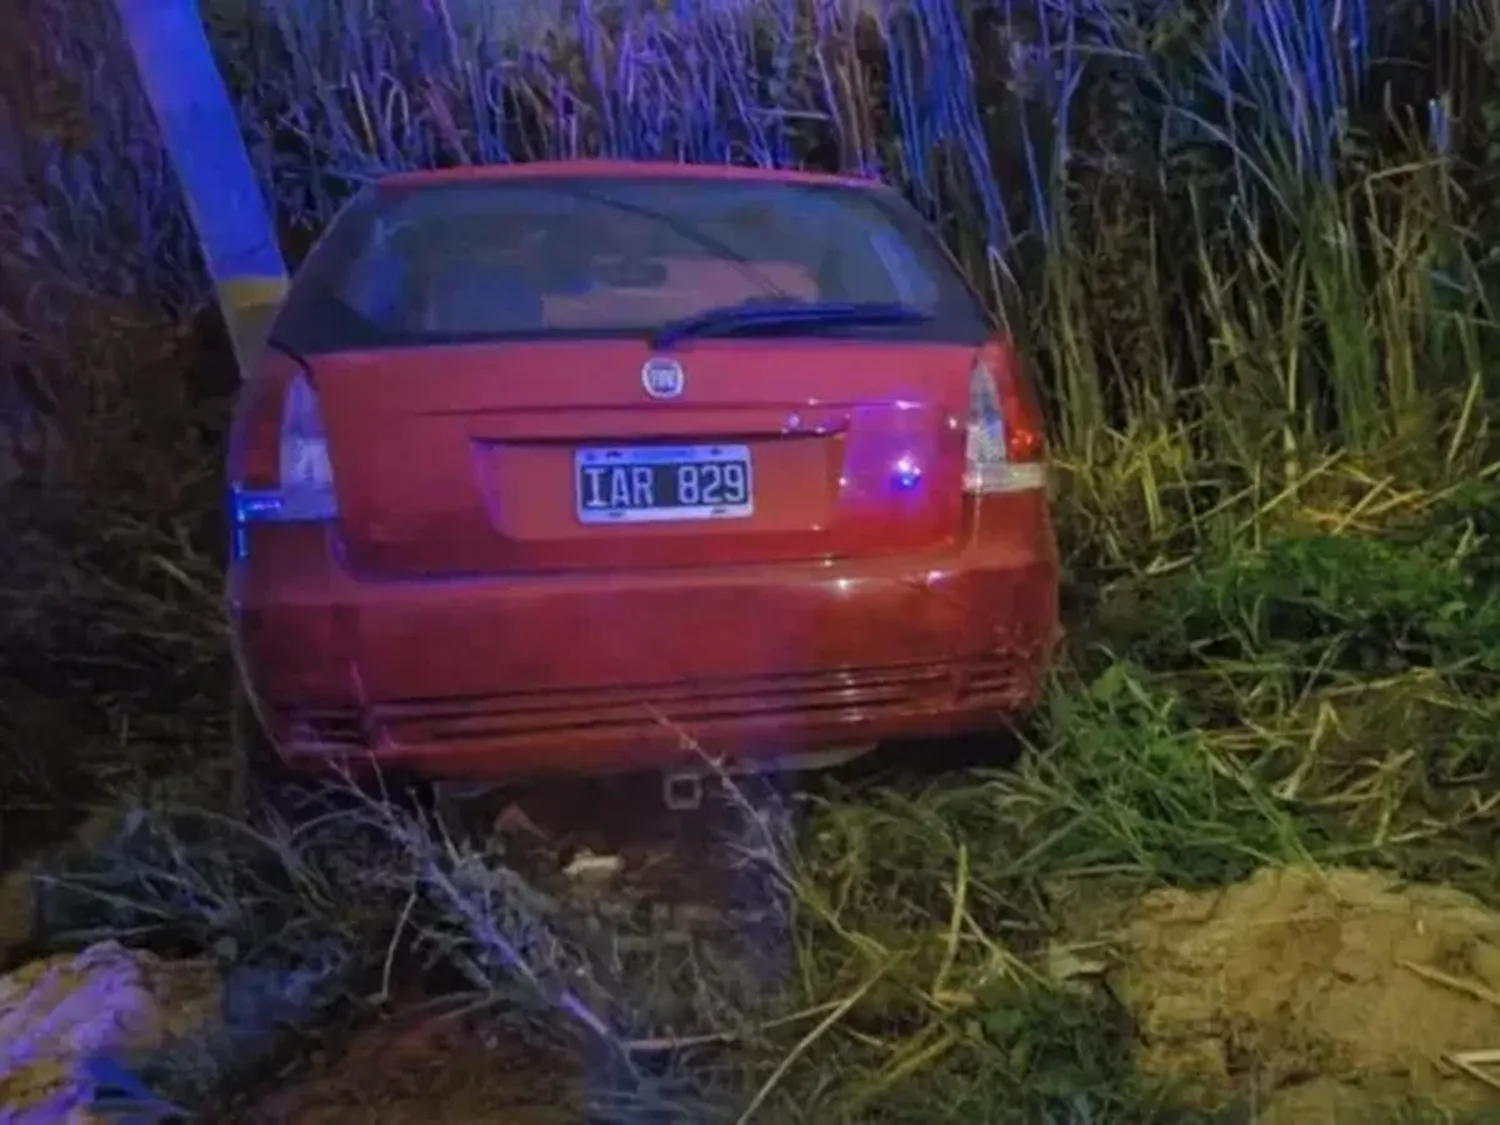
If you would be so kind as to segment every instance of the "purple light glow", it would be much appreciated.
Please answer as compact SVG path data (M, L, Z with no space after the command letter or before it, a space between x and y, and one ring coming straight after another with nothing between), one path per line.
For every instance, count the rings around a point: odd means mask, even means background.
M908 454L897 459L893 467L893 478L897 487L902 490L908 490L917 486L920 482L922 475L922 469L916 458Z

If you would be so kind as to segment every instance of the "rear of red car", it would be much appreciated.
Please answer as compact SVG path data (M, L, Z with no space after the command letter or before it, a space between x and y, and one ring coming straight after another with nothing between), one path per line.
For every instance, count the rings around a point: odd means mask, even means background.
M337 220L295 282L262 370L243 390L231 453L232 607L248 674L275 742L298 765L372 752L382 761L443 778L673 767L698 752L753 759L994 725L1035 700L1056 633L1058 567L1047 507L1041 418L1014 356L916 215L883 189L810 179L640 169L553 175L523 170L462 182L402 182L369 191Z

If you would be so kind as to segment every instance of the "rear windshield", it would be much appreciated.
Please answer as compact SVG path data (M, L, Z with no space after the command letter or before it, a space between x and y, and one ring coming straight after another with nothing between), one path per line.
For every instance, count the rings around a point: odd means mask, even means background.
M698 179L539 179L504 182L383 187L362 194L335 220L298 275L272 335L281 345L302 353L468 342L505 338L632 336L717 307L757 300L900 304L929 313L932 319L895 325L840 327L838 334L975 342L986 334L983 308L919 216L893 193L853 187Z

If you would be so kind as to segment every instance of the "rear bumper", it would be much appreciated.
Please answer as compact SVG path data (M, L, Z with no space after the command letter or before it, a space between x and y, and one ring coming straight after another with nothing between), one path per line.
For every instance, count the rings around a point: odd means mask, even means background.
M984 522L1002 530L942 559L804 563L666 572L411 582L361 580L338 565L331 531L308 527L267 528L282 538L258 546L230 577L244 659L276 741L290 764L316 768L355 756L435 777L511 777L551 773L598 773L689 764L702 752L745 760L897 738L989 728L1035 702L1058 632L1058 566L1043 499L1023 494L988 501Z

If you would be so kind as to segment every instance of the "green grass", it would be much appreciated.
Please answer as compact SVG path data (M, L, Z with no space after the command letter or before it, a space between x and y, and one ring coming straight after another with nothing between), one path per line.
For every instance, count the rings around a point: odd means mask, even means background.
M751 823L752 862L787 901L795 973L768 1011L752 1006L731 954L705 946L686 988L677 952L624 965L553 894L391 809L369 804L311 828L250 829L181 805L201 802L202 784L175 780L101 863L69 862L57 925L103 922L135 937L215 949L227 964L288 965L320 950L337 990L381 994L388 974L432 964L534 1037L569 1040L580 1032L557 998L586 969L588 1003L627 1018L629 1036L725 1032L733 1046L687 1072L720 1116L731 1103L768 1122L1180 1122L1210 1118L1137 1068L1136 1033L1071 938L1064 892L1124 908L1145 888L1222 886L1269 864L1371 865L1500 900L1496 818L1500 658L1500 455L1494 438L1496 229L1491 129L1499 88L1486 13L1463 5L1442 41L1412 30L1391 40L1407 56L1340 100L1308 78L1325 49L1274 3L1258 19L1207 21L1189 4L1150 24L1130 9L1042 10L1051 49L1021 29L975 29L966 48L926 3L884 22L839 7L781 0L689 22L589 7L550 45L423 23L421 5L389 3L388 24L366 23L361 4L215 6L216 40L295 247L360 177L393 166L583 150L881 165L938 219L1026 345L1053 409L1058 513L1073 611L1067 655L1017 771L824 796L799 813L794 836ZM1 504L0 629L0 701L54 699L53 708L0 706L7 820L24 804L43 825L147 778L213 775L225 743L215 515L224 341L192 325L208 296L169 175L125 155L151 135L120 48L79 22L41 25L4 105L26 128L5 131L0 218L25 232L0 275L0 344L18 347L66 467ZM891 95L892 61L938 81L947 101ZM662 982L671 1016L642 1016L641 981ZM202 1079L178 1070L159 1079L175 1098ZM947 80L960 54L975 68L973 90ZM1002 32L1022 45L1009 53L981 46ZM41 196L14 169L46 169ZM1321 112L1299 117L1288 90Z

